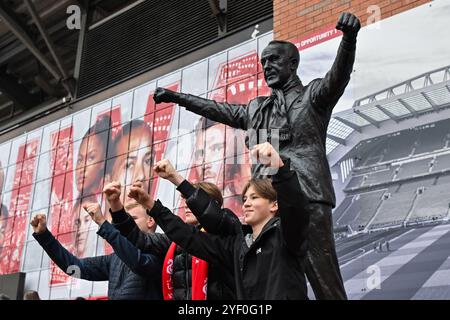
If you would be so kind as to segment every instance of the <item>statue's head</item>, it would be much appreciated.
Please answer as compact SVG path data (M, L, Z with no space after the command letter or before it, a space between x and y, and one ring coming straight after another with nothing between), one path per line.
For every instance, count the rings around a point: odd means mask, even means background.
M296 73L300 59L297 47L292 42L274 40L269 43L262 53L261 58L261 63L263 68L265 80L270 88L282 88Z

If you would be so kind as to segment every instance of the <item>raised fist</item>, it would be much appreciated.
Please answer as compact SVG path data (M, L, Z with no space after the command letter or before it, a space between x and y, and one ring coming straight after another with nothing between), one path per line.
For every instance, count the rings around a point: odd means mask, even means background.
M93 203L84 204L83 207L84 210L90 215L92 219L96 224L100 226L105 220L101 210L101 206L97 203L93 202Z
M154 202L153 200L148 193L144 190L143 185L141 181L135 181L129 189L128 197L133 199L144 207L150 210L153 206Z
M166 179L173 183L174 185L179 186L184 180L184 178L178 173L168 159L164 159L154 164L153 169L158 176L164 179Z
M336 29L341 30L344 34L344 36L349 37L353 39L356 39L358 33L361 27L360 20L354 15L348 12L345 12L341 14L341 15L338 22L337 21Z
M154 100L156 104L164 102L173 102L173 99L175 92L171 90L160 87L157 87L155 91L153 97Z
M268 141L264 143L255 145L250 151L252 156L260 163L267 167L276 169L281 168L284 164L278 153Z
M120 182L114 181L110 183L109 183L104 187L103 192L108 202L111 202L120 200L121 190L121 186Z
M159 161L155 164L153 168L155 172L156 172L158 176L164 179L169 179L174 177L177 172L169 160L165 159L164 159L160 161Z
M34 232L39 234L40 233L44 232L47 228L47 224L46 217L44 214L38 214L34 216L31 221L30 224L32 227Z

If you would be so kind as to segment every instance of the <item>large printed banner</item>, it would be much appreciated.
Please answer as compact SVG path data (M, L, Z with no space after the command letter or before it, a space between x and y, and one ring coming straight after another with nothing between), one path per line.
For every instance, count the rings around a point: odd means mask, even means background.
M243 131L233 128L201 118L196 126L195 151L191 159L189 171L187 175L188 180L195 182L203 181L213 183L223 190L224 206L232 210L238 217L242 218L242 203L240 195L243 187L251 175L251 164L245 144L245 136ZM212 100L234 104L245 105L258 95L270 95L270 91L260 72L259 54L255 50L236 57L228 61L219 64L211 91L208 96ZM185 202L180 196L178 215L184 217Z
M32 185L39 145L39 140L36 139L19 146L16 164L14 171L13 189L9 207L9 213L7 226L4 231L3 240L3 247L0 258L0 274L6 274L20 271L20 266L23 247L26 234L29 209L32 189Z
M257 96L271 94L263 78L259 61L262 50L273 37L269 34L223 53L215 55L196 64L118 96L37 130L32 135L40 137L19 146L17 160L8 155L16 155L17 143L8 142L0 146L0 189L2 193L2 204L0 251L0 271L4 274L20 270L39 273L39 292L50 298L62 298L80 294L104 295L107 288L76 281L67 275L72 270L61 270L41 252L41 256L23 248L35 246L28 223L32 215L42 212L48 214L48 228L70 253L80 258L111 254L113 249L96 235L97 228L83 208L85 204L95 202L100 204L106 218L110 220L109 207L102 195L103 186L110 181L119 181L122 185L122 201L126 204L129 200L127 196L129 186L136 180L141 180L152 196L161 199L165 205L184 218L185 204L173 186L157 177L152 171L152 167L158 160L168 158L186 178L193 182L205 181L213 183L219 187L224 197L224 205L241 217L242 213L241 191L251 174L251 165L243 131L212 122L171 103L154 104L153 98L154 88L161 86L174 91L192 93L221 102L244 105Z

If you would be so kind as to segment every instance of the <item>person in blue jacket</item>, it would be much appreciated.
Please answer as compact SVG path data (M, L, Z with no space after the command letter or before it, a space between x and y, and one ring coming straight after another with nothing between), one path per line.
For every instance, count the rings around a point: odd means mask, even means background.
M104 218L98 203L88 203L83 208L90 214L94 222L99 225L98 234L110 244L114 250L113 254L84 258L78 258L72 254L59 243L47 228L46 216L42 214L36 214L30 223L34 231L33 236L59 268L69 275L72 275L70 271L79 268L79 277L84 280L95 281L108 281L108 300L162 300L161 277L162 260L154 255L143 253L129 242L125 237ZM142 232L148 233L155 232L156 225L153 219L149 219L144 208L139 205L132 205L128 210Z

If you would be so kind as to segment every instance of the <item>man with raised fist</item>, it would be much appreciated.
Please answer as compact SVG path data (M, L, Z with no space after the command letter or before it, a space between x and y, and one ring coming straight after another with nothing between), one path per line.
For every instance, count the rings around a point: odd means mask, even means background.
M33 236L44 249L52 260L57 264L59 268L69 275L76 276L82 279L92 281L108 281L108 299L113 300L158 300L162 299L161 284L161 274L162 260L150 254L143 254L124 237L104 218L99 203L84 204L84 208L99 227L98 234L106 240L113 248L115 253L96 257L78 258L65 249L54 237L47 228L46 216L42 214L36 214L30 223L34 231ZM136 205L128 209L133 216L142 232L150 233L155 231L156 225L154 221L146 215L145 209L140 206ZM75 274L69 272L75 268L81 272Z

